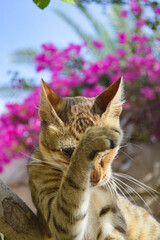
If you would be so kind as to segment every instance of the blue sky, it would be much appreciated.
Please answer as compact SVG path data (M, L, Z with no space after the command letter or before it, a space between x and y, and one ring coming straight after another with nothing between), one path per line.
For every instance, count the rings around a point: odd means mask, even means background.
M52 42L59 47L65 47L68 43L72 42L77 43L81 43L81 39L77 35L66 23L53 12L53 9L60 9L64 11L76 22L78 22L81 27L85 27L85 31L92 32L92 29L84 17L79 12L74 5L63 2L60 0L52 0L49 6L45 10L41 10L30 0L1 0L0 15L0 46L1 50L0 57L0 85L2 85L9 82L10 77L7 73L7 70L18 71L22 77L33 77L39 80L44 74L43 72L38 75L35 71L34 68L27 65L15 64L10 61L10 57L11 53L18 49L31 48L39 49L42 43ZM97 6L95 3L89 6L92 13L94 13L98 19L103 19L102 10L102 6Z

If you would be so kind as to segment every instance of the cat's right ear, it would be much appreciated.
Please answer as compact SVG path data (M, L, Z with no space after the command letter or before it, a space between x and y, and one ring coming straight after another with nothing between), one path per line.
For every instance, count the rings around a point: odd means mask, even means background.
M63 98L56 94L47 84L42 78L41 81L41 97L39 111L39 115L41 119L42 122L52 123L54 122L57 126L57 124L62 126L63 124L62 120L59 118L58 113L61 109L63 105Z
M97 110L97 114L98 113L105 118L106 116L109 118L119 118L120 115L122 110L122 106L124 101L123 92L123 79L121 76L121 78L114 82L99 95L95 98L95 103L94 105Z

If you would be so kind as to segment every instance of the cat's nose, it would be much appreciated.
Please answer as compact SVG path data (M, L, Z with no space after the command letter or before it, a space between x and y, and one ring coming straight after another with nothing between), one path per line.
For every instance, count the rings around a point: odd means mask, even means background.
M91 178L90 179L91 185L97 185L100 181L102 177L102 167L100 163L97 162L99 161L95 161L94 163L94 167L92 172L91 173Z

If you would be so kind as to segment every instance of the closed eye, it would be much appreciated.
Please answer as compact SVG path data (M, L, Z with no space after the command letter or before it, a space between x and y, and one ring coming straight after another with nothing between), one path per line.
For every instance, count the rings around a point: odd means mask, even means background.
M71 157L75 149L74 147L72 148L68 148L62 149L62 151L67 157Z

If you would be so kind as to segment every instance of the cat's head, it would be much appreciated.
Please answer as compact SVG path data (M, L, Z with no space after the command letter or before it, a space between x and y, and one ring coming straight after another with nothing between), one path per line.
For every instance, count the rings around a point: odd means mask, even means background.
M106 90L96 97L89 98L83 97L61 97L57 95L42 79L41 101L39 109L39 113L41 121L41 126L42 128L39 141L39 147L44 159L49 162L53 164L56 168L60 169L64 172L67 170L72 154L78 143L88 127L97 126L101 126L108 125L114 127L119 128L119 117L122 110L123 82L122 78L108 87ZM110 159L113 159L117 152L118 148L117 146L115 149L110 150ZM101 168L104 175L107 170L107 164L103 160L103 166ZM101 158L104 153L100 153L98 158ZM99 168L95 162L95 170ZM101 179L104 176L100 176ZM108 163L111 165L111 162Z

